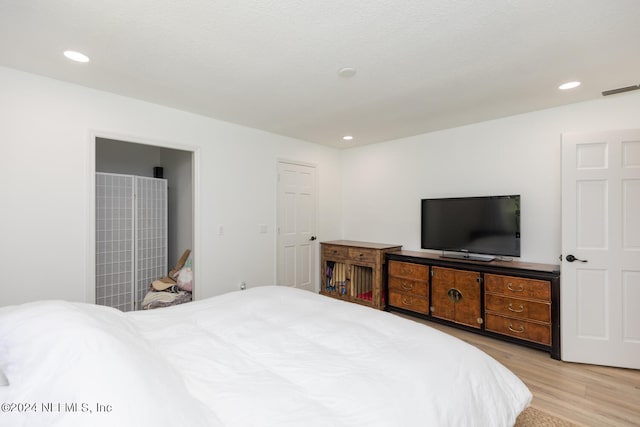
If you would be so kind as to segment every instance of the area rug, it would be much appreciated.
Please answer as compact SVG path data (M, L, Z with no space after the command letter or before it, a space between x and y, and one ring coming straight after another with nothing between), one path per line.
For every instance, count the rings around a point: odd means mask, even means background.
M517 419L514 427L574 427L577 425L556 417L543 411L531 407L527 407L520 415Z

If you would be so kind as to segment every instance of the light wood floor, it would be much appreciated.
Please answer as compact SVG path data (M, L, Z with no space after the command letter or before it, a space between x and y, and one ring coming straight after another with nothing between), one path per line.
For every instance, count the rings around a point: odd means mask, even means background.
M640 370L633 370L563 362L551 359L548 353L486 337L427 321L400 315L409 319L418 321L459 338L483 350L515 373L529 388L534 396L531 406L581 426L640 426Z

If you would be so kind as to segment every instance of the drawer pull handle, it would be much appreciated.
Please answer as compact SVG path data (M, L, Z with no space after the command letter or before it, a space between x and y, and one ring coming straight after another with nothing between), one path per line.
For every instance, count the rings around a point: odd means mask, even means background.
M463 297L462 293L457 289L453 288L449 289L447 294L449 300L455 303L459 302Z
M508 328L508 329L513 332L516 333L523 333L525 330L524 325L523 327L521 324L520 329L517 330L513 328L513 326L510 322Z
M518 289L514 289L513 284L509 282L507 287L510 291L515 292L522 292L524 289L524 287L522 283L520 284Z
M401 285L403 289L408 290L412 290L413 288L413 284L408 284L404 282L402 282L402 285Z
M519 309L514 309L512 303L509 303L507 309L512 312L519 313L523 312L524 310L523 304L520 304L520 305Z
M412 299L408 299L404 297L402 298L402 302L404 305L411 306L412 304Z

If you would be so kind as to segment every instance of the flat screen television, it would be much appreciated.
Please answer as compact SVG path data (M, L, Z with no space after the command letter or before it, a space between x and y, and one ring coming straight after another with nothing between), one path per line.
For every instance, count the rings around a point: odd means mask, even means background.
M520 195L421 199L421 248L426 249L443 250L443 256L448 257L490 261L497 255L520 257Z

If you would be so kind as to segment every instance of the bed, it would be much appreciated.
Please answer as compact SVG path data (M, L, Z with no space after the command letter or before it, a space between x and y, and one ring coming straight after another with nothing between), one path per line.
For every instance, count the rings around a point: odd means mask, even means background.
M274 426L306 426L512 426L518 414L530 404L531 392L512 372L478 349L422 324L377 310L286 287L262 286L177 306L141 312L123 313L107 307L59 301L42 301L0 308L0 373L9 385L0 386L0 425L25 426Z

